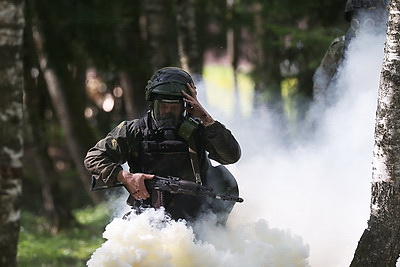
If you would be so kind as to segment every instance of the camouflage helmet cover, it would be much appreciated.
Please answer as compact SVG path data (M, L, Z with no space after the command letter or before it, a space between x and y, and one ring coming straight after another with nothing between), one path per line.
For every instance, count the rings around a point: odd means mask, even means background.
M153 101L155 95L167 96L172 97L182 97L181 91L183 90L189 94L190 94L189 90L186 85L188 83L193 83L192 77L185 71L179 68L175 67L167 67L160 69L154 73L148 82L146 89L145 96L147 101Z
M345 10L345 18L347 21L351 21L352 16L357 9L371 9L386 8L388 4L388 0L347 0Z

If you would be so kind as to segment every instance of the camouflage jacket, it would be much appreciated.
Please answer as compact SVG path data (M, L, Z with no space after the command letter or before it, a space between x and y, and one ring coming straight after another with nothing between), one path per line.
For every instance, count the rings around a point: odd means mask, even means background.
M341 36L333 40L330 45L314 75L314 85L313 92L315 101L324 101L324 98L326 98L328 93L328 89L332 82L343 59L344 50L345 44L345 36Z
M335 102L336 98L336 90L330 86L335 84L336 75L345 57L345 54L349 46L351 41L355 37L356 33L353 29L350 28L345 35L334 39L331 43L321 62L314 75L313 79L314 83L313 90L314 100L320 103L325 104L331 104Z
M130 168L130 172L142 172L159 175L180 175L181 172L175 172L175 169L185 169L189 172L193 173L191 164L178 158L171 164L175 164L176 168L170 167L171 173L166 173L162 171L153 170L150 166L145 167L147 159L142 147L143 131L140 126L140 122L146 119L147 115L143 118L130 121L125 121L121 123L111 131L108 135L89 150L84 160L85 167L92 173L94 182L92 187L103 186L112 187L117 184L117 174L123 169L122 164L127 162ZM207 127L201 126L196 131L194 139L196 145L199 165L200 164L201 176L204 176L208 169L209 159L212 159L222 164L231 164L237 162L241 156L241 152L239 144L228 129L217 120L215 123ZM159 162L157 158L154 162ZM153 173L149 172L151 169Z

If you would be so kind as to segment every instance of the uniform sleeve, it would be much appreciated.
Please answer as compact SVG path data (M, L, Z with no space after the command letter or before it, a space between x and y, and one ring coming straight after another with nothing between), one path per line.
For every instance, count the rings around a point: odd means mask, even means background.
M112 130L105 138L101 140L93 147L89 150L84 160L84 165L92 174L94 179L102 182L109 187L115 186L118 173L123 169L121 165L126 162L130 151L129 150L131 146L132 140L135 134L135 127L131 127L138 123L135 121L124 121Z
M211 125L204 128L205 141L206 143L205 147L209 154L209 158L214 160L222 164L232 164L236 162L240 159L241 155L241 151L240 146L230 131L224 125L217 121Z
M315 73L313 78L314 84L313 90L314 94L314 98L317 100L324 100L326 97L327 91L337 72L340 63L343 57L345 36L342 36L333 40L323 58L320 65L317 69Z

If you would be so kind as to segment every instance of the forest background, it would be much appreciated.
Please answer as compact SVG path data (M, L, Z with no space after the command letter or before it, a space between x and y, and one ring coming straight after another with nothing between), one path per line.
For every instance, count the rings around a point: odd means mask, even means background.
M308 106L312 101L312 77L331 41L345 33L348 27L344 19L345 1L324 0L314 1L281 0L277 1L192 0L182 1L147 0L85 1L63 0L32 0L25 3L24 58L25 104L24 131L24 168L22 210L23 214L18 258L21 266L47 262L60 266L87 260L93 250L102 243L100 235L107 216L97 209L105 199L104 193L89 192L90 178L82 163L87 150L122 120L140 117L147 109L143 91L150 76L156 69L166 66L177 66L185 68L198 78L211 79L225 87L227 80L232 81L233 103L240 103L240 90L249 90L249 98L240 112L236 110L239 105L231 104L237 112L245 116L253 116L254 107L266 107L277 112L292 134L296 134L296 124L301 123ZM69 250L46 242L51 239L69 244ZM223 92L216 105L228 105ZM242 79L246 81L244 89L240 88ZM232 109L227 109L231 116L235 115ZM77 237L77 248L72 242Z

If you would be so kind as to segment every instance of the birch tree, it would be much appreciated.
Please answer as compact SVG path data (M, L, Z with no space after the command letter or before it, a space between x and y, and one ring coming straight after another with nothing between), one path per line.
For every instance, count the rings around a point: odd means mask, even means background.
M24 17L23 10L24 0L5 0L0 2L0 90L1 94L0 101L0 198L0 266L16 266L16 259L20 219L21 186L22 174L22 158L23 154L22 137L22 128L23 106L22 102L23 90L23 67L21 50L23 42L23 37Z
M364 232L360 240L353 259L351 266L395 266L399 257L400 249L400 41L399 37L400 31L400 2L393 0L390 2L387 36L378 97L375 128L375 142L373 154L373 175L370 219L369 219L367 228Z

